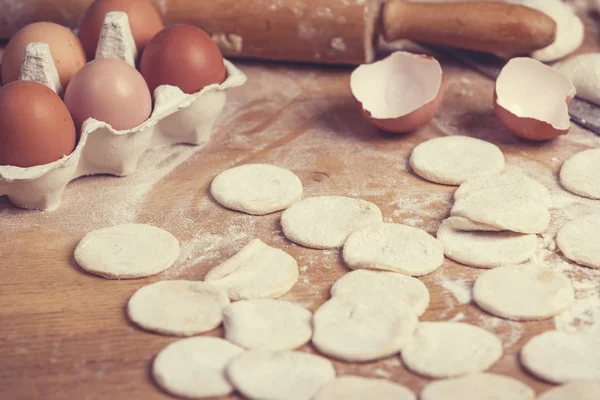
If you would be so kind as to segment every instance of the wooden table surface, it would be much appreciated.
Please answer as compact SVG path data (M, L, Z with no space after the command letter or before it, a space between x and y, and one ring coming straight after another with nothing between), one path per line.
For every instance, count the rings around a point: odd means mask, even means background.
M124 311L127 300L137 288L162 279L202 279L206 272L256 237L293 255L301 267L300 280L285 297L315 311L327 298L330 285L347 271L337 251L318 251L295 246L285 239L278 223L280 213L259 217L229 211L217 205L207 192L212 178L222 170L243 163L266 162L289 168L300 176L307 196L333 194L363 198L381 206L385 220L421 227L433 235L442 219L448 215L455 188L424 182L407 168L407 159L414 146L427 139L452 133L478 137L498 144L506 155L508 169L519 168L547 186L554 196L551 224L543 242L549 243L558 228L567 220L586 212L600 211L600 203L571 195L560 188L555 177L563 161L581 149L600 146L599 137L575 125L569 135L546 143L528 143L512 137L498 122L492 110L493 82L442 58L445 76L445 100L437 117L426 127L412 134L400 136L383 134L366 123L355 108L348 87L350 69L251 63L237 63L250 78L244 87L232 90L211 142L203 148L180 146L152 151L143 160L137 173L127 178L101 177L82 178L70 184L57 211L43 213L16 209L4 198L0 203L0 399L155 399L170 398L153 384L149 374L152 358L174 338L141 331L129 322ZM171 231L181 242L182 254L175 266L161 274L147 279L111 281L81 272L72 258L73 249L84 234L93 229L131 221L153 224ZM446 260L439 270L423 278L433 301L421 320L460 320L479 325L497 334L503 340L505 355L490 371L517 377L540 393L551 387L525 373L517 361L519 348L533 335L554 328L554 321L515 323L492 317L469 302L470 285L481 271ZM395 356L365 365L335 362L337 373L389 378L419 392L428 381L406 370ZM535 258L564 271L576 281L579 297L600 286L600 275L594 270L573 266L551 251L541 248ZM582 51L598 50L598 21L586 17L589 36ZM584 320L582 329L598 326ZM222 335L220 328L209 334ZM314 351L309 345L301 350Z

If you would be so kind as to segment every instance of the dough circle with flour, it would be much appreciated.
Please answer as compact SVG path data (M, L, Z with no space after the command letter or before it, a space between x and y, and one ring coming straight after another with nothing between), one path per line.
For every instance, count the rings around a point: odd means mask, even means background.
M172 266L179 256L180 249L178 240L167 231L150 225L140 224L124 224L96 230L89 233L80 241L75 250L74 255L76 261L80 267L90 273L110 279L132 279L145 277L157 274Z
M153 363L152 372L153 378L160 387L167 392L175 395L190 398L200 398L218 396L224 396L230 394L233 390L225 375L225 369L229 362L245 350L223 339L212 337L194 337L176 341L166 346L156 357Z
M293 303L284 301L268 299L260 299L236 302L226 307L223 312L223 323L225 330L225 338L234 343L248 349L287 350L291 350L299 347L310 341L312 335L311 312Z
M552 317L569 308L574 302L574 290L569 279L560 272L543 268L542 266L530 265L526 266L506 266L483 272L476 280L473 289L473 298L480 307L493 315L514 320L537 320Z
M347 265L353 269L358 269L362 268L398 272L414 276L419 276L428 274L440 267L444 259L442 244L436 239L423 230L405 225L389 223L382 223L370 225L357 230L348 237L343 249L343 258Z
M293 205L282 214L281 221L283 232L289 240L306 247L320 249L328 249L341 248L350 234L360 227L382 221L382 215L380 209L374 204L363 200L339 196L319 196L305 199Z
M497 145L478 139L465 136L448 136L431 139L420 144L413 150L409 162L416 174L429 181L449 185L458 185L471 178L483 175L502 172L504 168L504 157Z
M403 363L411 370L423 376L434 378L442 378L455 377L486 370L499 360L503 353L502 345L499 339L491 333L476 326L458 322L421 322L417 327L413 339L406 344L401 353Z
M567 384L548 390L538 397L538 400L598 400L600 393L600 383L594 382L576 382Z
M367 378L356 376L342 376L330 382L324 386L312 400L362 400L366 399L389 400L416 400L416 396L408 389L401 385L382 379Z
M589 149L576 154L564 163L560 171L560 183L565 189L575 194L593 199L600 199L600 149Z
M593 268L600 268L600 214L594 214L578 218L563 225L558 232L556 238L556 243L559 248L565 257L579 264Z
M135 292L128 303L127 311L130 319L138 325L147 330L165 334L187 336L193 335L213 330L221 324L223 310L230 302L226 293L221 289L213 285L203 282L180 280L160 281L143 287Z
M516 379L506 376L489 373L476 373L457 378L435 381L428 384L421 393L420 400L530 400L535 400L535 392L530 387Z
M303 187L299 178L292 172L283 168L267 164L246 164L222 171L211 183L211 193L217 202L227 208L255 215L264 215L285 209L297 201L302 197Z

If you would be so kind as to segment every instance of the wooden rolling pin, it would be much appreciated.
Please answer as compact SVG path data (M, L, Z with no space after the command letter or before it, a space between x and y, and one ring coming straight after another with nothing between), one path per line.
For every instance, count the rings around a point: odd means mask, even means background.
M388 41L407 39L444 44L477 50L518 54L525 54L548 45L554 41L556 28L554 21L540 12L522 6L498 2L472 2L426 3L397 0L268 0L153 0L167 24L184 23L199 26L211 34L227 57L238 57L338 64L356 64L373 61L375 44L381 34ZM51 20L74 28L91 0L19 0L23 7L18 7L0 17L0 37L8 37L23 25L38 20Z

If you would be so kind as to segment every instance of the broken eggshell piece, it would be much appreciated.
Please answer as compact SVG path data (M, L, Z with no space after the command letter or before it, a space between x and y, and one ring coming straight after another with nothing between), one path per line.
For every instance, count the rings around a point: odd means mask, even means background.
M413 131L427 124L435 115L442 101L442 70L438 61L432 57L399 51L392 54L386 58L371 64L364 64L355 69L351 75L350 84L352 93L366 117L372 124L385 131L397 133L404 133Z
M548 140L568 133L570 126L568 107L576 92L575 88L569 78L550 67L536 60L524 57L511 59L502 70L496 82L494 97L494 107L497 116L505 127L515 135L530 140Z

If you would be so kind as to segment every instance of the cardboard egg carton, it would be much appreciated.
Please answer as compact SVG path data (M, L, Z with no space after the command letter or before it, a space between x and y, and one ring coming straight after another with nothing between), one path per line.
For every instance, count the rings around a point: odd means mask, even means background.
M226 90L245 84L246 76L226 59L227 78L223 83L211 85L194 94L183 93L179 88L167 85L159 86L154 92L154 108L149 119L133 129L117 131L107 123L90 118L84 122L78 144L72 153L52 163L25 168L10 166L0 166L0 195L6 195L15 206L29 209L52 210L59 207L63 191L69 182L80 177L97 174L107 174L124 177L135 172L140 158L148 149L176 144L204 145L210 140L214 124L226 103ZM117 57L135 67L136 48L129 26L127 14L115 11L106 15L95 58ZM62 90L48 44L43 43L32 43L27 47L21 70L20 79L40 82L60 94Z

